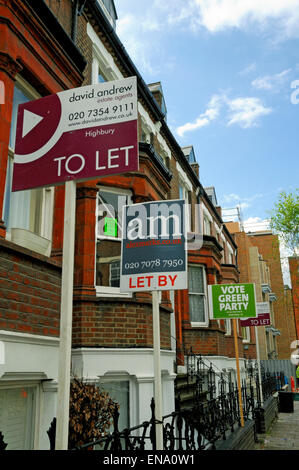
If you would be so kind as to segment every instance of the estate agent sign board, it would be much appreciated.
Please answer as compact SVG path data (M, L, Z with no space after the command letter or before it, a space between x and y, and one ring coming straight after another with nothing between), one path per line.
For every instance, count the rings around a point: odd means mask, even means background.
M252 318L242 319L240 323L242 327L253 326L268 326L271 324L270 313L270 306L269 302L258 302L256 303L257 311L257 316L256 318Z
M225 319L257 317L255 294L255 284L244 284L229 284L209 285L209 296L210 316L214 319Z
M120 291L124 292L187 289L187 257L185 229L185 200L167 200L124 206L123 211L122 223L123 229L122 246Z
M137 92L136 77L130 77L120 80L114 81L67 90L19 105L17 122L12 190L16 191L54 185L73 180L80 181L92 178L138 170L137 107Z

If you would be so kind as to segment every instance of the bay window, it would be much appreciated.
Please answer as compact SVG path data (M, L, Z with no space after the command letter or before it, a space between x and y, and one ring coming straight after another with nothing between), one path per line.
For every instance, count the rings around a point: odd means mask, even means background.
M3 213L3 218L7 231L7 238L17 243L47 255L50 255L50 241L52 237L52 217L54 192L53 188L41 188L23 191L11 192L13 171L14 151L16 132L18 105L41 97L22 77L17 77L14 90L12 115L6 179ZM37 237L43 238L46 243L42 243Z

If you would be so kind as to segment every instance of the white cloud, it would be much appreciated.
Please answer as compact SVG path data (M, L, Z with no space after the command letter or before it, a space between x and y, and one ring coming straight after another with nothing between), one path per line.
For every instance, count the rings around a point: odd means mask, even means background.
M152 3L153 11L162 16L161 21L164 21L164 27L176 27L180 26L194 30L204 28L213 33L227 29L241 29L246 30L253 26L256 30L256 25L263 30L273 28L273 22L275 22L279 31L287 36L298 35L299 15L299 0L189 0L172 0L170 9L168 3L156 0Z
M265 90L274 91L279 91L280 87L284 84L286 79L288 78L290 73L293 69L288 69L273 75L267 75L262 77L256 78L256 79L252 81L252 85L256 88Z
M236 124L245 129L256 126L259 118L272 112L271 108L265 107L259 98L253 97L241 97L232 99L224 94L222 95L214 95L210 101L205 112L199 115L195 121L186 123L176 128L176 132L182 138L186 132L190 132L209 125L214 120L220 116L221 108L225 107L227 113L225 117L223 118L227 125L230 126Z
M256 70L256 63L251 63L239 72L239 75L247 75L252 72Z
M163 37L170 32L182 31L195 33L204 30L214 34L226 30L238 29L244 31L265 32L264 37L277 41L295 37L299 37L299 0L171 0L171 8L168 2L163 2L156 0L149 2L137 0L130 0L130 13L127 7L128 0L115 0L119 18L117 22L117 32L133 60L142 71L153 75L159 73L166 64L168 68L167 51L163 44ZM254 70L255 64L249 64L248 69L240 72L241 76ZM159 69L157 67L157 58L158 54L161 58Z
M257 121L260 117L271 113L272 112L271 108L268 108L264 106L259 98L253 97L241 97L232 100L228 100L227 102L229 109L229 118L228 125L237 124L244 129L253 127L257 125Z
M211 32L215 32L233 28L240 29L249 29L250 26L257 25L262 29L273 28L273 21L277 22L277 26L279 30L284 32L286 36L298 35L296 28L299 24L299 0L219 0L194 0L194 4L198 6L198 14L202 25Z
M155 0L152 4L154 13L162 17L160 21L164 24L164 28L168 27L172 28L180 26L185 29L189 28L193 31L203 28L207 29L209 32L214 33L228 29L234 29L247 30L251 29L264 31L266 30L282 39L295 36L298 37L299 15L299 0L183 0L172 0L170 9L168 3Z
M182 138L186 132L194 131L195 130L208 125L215 119L219 116L220 109L221 105L221 97L218 95L214 95L211 99L205 112L201 114L194 122L189 122L181 126L176 129L177 134Z

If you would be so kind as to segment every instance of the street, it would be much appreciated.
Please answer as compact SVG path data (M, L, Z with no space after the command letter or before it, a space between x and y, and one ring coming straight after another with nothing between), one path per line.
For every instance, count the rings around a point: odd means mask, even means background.
M279 413L278 418L274 423L270 430L267 434L259 435L260 442L256 445L256 450L299 450L299 401L294 401L294 413Z

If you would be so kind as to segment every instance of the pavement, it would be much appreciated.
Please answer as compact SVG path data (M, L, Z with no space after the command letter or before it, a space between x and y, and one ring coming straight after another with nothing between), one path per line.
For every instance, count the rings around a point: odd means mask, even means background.
M299 401L294 401L294 412L290 413L285 413L279 412L278 417L272 425L270 429L266 434L258 435L259 441L256 445L255 450L270 450L272 451L277 450L281 451L286 450L299 450Z

